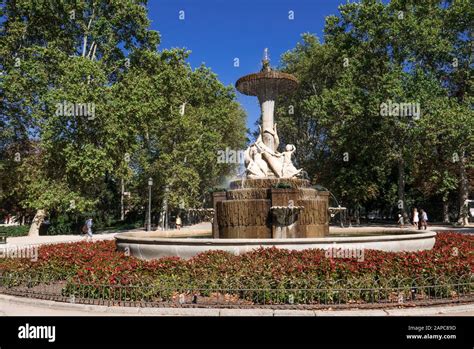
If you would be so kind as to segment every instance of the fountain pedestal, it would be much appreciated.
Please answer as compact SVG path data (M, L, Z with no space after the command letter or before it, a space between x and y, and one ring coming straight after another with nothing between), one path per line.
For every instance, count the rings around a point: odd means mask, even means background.
M328 211L329 193L325 191L318 191L310 186L310 181L294 178L282 180L271 178L263 178L261 179L248 179L231 182L230 189L225 192L226 198L222 199L222 194L213 194L220 199L216 203L215 219L217 231L213 230L213 235L222 238L232 239L275 238L308 238L323 237L329 235L329 218ZM292 222L288 224L282 224L276 211L289 211L288 204L291 200L296 207L304 207L291 218ZM277 188L284 185L291 188ZM276 210L277 206L282 209Z

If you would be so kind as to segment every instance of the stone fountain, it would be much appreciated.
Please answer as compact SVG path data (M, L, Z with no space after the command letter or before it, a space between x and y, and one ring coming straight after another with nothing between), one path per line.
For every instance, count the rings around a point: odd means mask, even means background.
M360 228L347 230L347 234L329 234L329 215L345 208L330 208L328 204L330 195L329 191L313 189L309 180L302 178L302 170L295 167L291 159L297 148L291 144L286 144L283 151L279 151L280 147L277 126L274 120L275 101L279 95L293 92L298 86L298 80L292 75L272 70L266 49L260 72L241 77L236 83L237 90L244 94L257 97L261 106L262 115L258 138L245 151L245 177L231 182L227 190L213 193L213 208L208 211L213 215L212 238L176 238L163 236L162 232L129 232L115 235L117 249L143 259L151 259L169 256L189 258L199 253L211 250L222 250L237 254L244 253L260 247L272 247L296 250L312 248L326 249L331 248L364 249L374 249L388 251L411 251L431 249L434 245L436 233L432 231L402 230L397 228L381 228L375 233L369 229Z
M293 144L287 144L283 151L279 153L279 139L276 124L274 120L275 101L279 95L290 93L298 87L298 80L292 75L272 70L269 63L267 48L263 58L261 71L241 77L236 83L236 89L244 94L257 97L261 107L261 123L256 141L249 146L245 152L246 178L231 182L229 190L225 192L214 192L213 199L216 214L213 235L216 238L300 238L321 237L329 234L329 220L328 207L329 193L312 189L309 180L300 178L302 170L295 167L291 159L297 148ZM282 226L282 222L287 222L287 226Z

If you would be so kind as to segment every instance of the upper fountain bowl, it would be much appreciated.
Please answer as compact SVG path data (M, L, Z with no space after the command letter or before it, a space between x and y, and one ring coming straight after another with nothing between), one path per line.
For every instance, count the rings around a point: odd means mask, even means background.
M298 85L298 80L293 75L269 69L260 72L247 75L238 79L235 85L238 91L246 95L253 96L258 96L263 92L272 91L277 94L295 91Z

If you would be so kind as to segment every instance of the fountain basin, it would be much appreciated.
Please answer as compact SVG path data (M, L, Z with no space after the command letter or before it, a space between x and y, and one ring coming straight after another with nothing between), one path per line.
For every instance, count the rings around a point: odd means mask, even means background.
M261 247L266 248L273 247L292 250L339 248L352 249L370 249L394 252L428 250L434 247L436 232L432 231L405 230L401 233L393 233L393 230L385 232L381 230L380 235L376 234L364 236L330 236L318 238L251 239L177 238L164 238L153 233L145 232L122 233L115 236L118 251L128 251L132 255L139 258L149 260L164 257L174 256L187 259L205 251L219 250L226 251L238 255Z
M261 178L232 181L229 189L225 192L213 192L213 204L215 211L214 237L224 239L247 239L254 238L258 239L283 238L314 238L326 236L329 232L329 218L328 211L329 193L325 191L318 191L310 186L310 182L304 179L294 178L281 179L277 178ZM281 225L275 217L272 207L286 207L290 201L296 206L304 207L297 216L297 221L291 223L287 232L281 232ZM285 184L286 188L278 188L280 184Z

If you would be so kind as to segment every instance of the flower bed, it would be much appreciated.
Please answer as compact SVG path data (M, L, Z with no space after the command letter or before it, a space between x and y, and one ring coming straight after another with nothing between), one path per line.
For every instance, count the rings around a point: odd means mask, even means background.
M3 277L4 286L12 287L28 279L30 285L45 283L64 282L63 295L79 294L83 297L107 299L123 299L123 291L127 292L125 298L131 300L161 301L170 299L181 293L193 292L205 297L218 292L226 293L256 303L277 303L286 302L303 303L326 302L366 302L390 299L399 295L393 293L397 288L409 298L414 286L418 289L416 297L422 298L431 291L428 286L438 284L437 295L443 297L455 296L459 289L452 289L449 285L469 280L465 277L472 274L474 267L473 255L474 236L451 233L441 233L437 235L435 247L429 251L395 253L371 250L365 251L363 261L345 258L327 258L324 250L289 251L273 248L256 250L237 256L221 251L205 252L189 260L183 260L176 257L145 261L116 252L114 241L84 242L40 246L38 261L23 259L0 259L0 273Z

